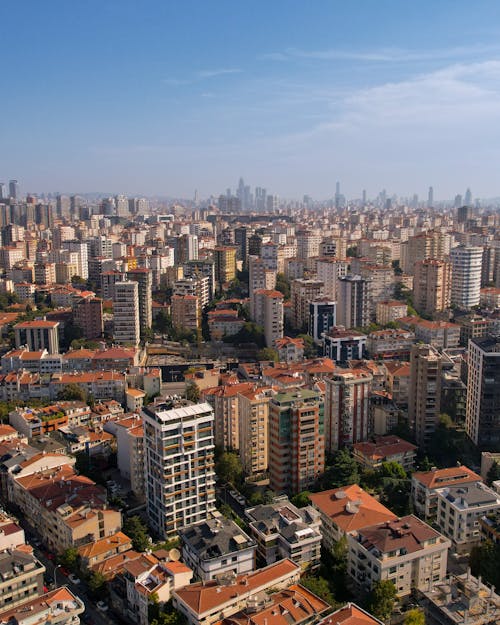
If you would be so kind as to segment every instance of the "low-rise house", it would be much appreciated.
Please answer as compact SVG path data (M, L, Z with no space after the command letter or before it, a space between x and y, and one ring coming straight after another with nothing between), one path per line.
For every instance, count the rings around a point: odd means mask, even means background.
M221 625L259 625L263 623L271 623L275 625L311 625L317 623L319 617L330 609L330 605L300 584L294 584L288 588L271 594L258 597L248 603L247 607L233 615L225 618L221 621Z
M397 517L392 512L359 486L355 484L348 486L315 493L309 495L313 507L320 513L321 525L320 529L324 546L331 551L335 544L349 532L382 522L395 520Z
M419 516L428 520L435 520L437 516L437 489L450 486L469 485L477 482L481 482L481 477L466 466L460 464L460 466L441 469L436 469L425 472L416 472L412 474L411 491L412 501L415 511Z
M102 399L114 399L120 402L124 402L127 385L125 374L114 370L88 372L55 374L50 378L49 387L50 396L55 399L65 386L72 384L79 386L85 393L97 400Z
M274 346L278 354L278 358L280 362L299 362L303 360L304 356L304 340L300 338L292 338L284 336L286 337L279 338L274 341Z
M451 541L412 514L396 520L366 527L348 534L348 559L347 570L349 575L360 589L368 592L377 580L392 580L399 598L409 595L415 589L425 590L446 578L447 556Z
M45 566L35 558L30 547L25 545L21 545L16 548L0 551L0 613L4 610L21 604L27 600L37 597L43 594Z
M267 565L282 559L290 559L300 565L301 569L316 568L320 562L321 533L320 528L320 515L313 507L307 506L299 509L290 502L287 497L283 496L275 499L272 504L263 504L246 510L245 513L249 521L250 532L257 542L257 553Z
M214 518L181 529L178 533L181 541L183 561L192 569L196 578L205 581L213 579L218 575L232 573L238 575L251 572L255 569L255 563L257 544L236 523L219 514Z
M13 549L21 545L25 545L25 537L24 530L9 517L0 512L0 551L3 551L7 549Z
M415 337L417 341L421 341L426 344L429 344L439 349L452 348L460 346L460 325L442 321L435 321L421 320L415 323Z
M88 569L112 557L124 552L131 550L132 546L132 542L130 538L120 531L112 535L87 544L79 547L78 550L82 566Z
M371 440L364 442L353 444L353 457L364 469L375 470L381 467L384 462L395 462L399 464L407 471L413 470L417 447L414 445L394 435L386 436L374 436Z
M0 625L77 625L80 621L78 617L84 612L85 606L82 600L72 593L70 589L65 586L51 591L36 598L25 601L14 608L10 608L0 614Z
M488 540L496 544L500 544L500 510L496 510L493 512L487 513L485 516L481 517L479 521L480 525L481 537L482 540Z
M468 569L466 573L459 575L451 575L440 583L434 585L429 589L423 589L419 594L418 602L423 607L426 623L444 625L498 625L500 621L500 597L495 591L494 587L490 587L483 583L480 578L473 577Z
M476 483L440 488L436 490L437 500L437 515L436 522L441 532L452 540L453 549L458 553L468 553L472 547L478 544L481 539L480 523L481 517L500 509L500 495L482 483Z
M413 332L397 329L387 329L371 332L367 338L367 351L370 357L382 359L409 359L411 347L415 340L415 336Z
M353 603L349 603L333 612L320 621L319 625L384 625L384 623Z
M125 393L127 410L131 412L140 412L143 406L144 400L146 394L143 390L135 388L130 387L126 389Z
M173 592L173 606L186 618L189 625L211 625L220 621L222 614L226 619L247 607L248 603L253 601L258 604L259 599L272 589L276 591L287 588L299 582L301 569L297 564L287 559L270 565L249 574L225 576L220 579L192 584Z

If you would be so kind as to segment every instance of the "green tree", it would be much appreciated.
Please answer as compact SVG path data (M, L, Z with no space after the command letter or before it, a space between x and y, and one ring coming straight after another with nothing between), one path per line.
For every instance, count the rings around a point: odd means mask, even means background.
M500 480L500 466L497 461L494 461L488 472L486 477L486 481L487 485L491 486L494 481Z
M357 463L347 450L343 449L335 453L332 464L326 471L324 477L321 481L324 489L334 488L358 483L360 478Z
M243 475L243 469L238 453L227 451L222 453L216 461L215 470L218 477L222 482L237 484L240 482Z
M314 342L313 338L308 334L302 333L296 338L301 338L304 342L304 358L311 359L309 358L314 358L318 356L318 346Z
M262 361L267 361L278 362L279 358L277 350L269 347L265 347L258 352L257 356L257 360Z
M335 605L335 600L330 588L328 581L324 578L319 576L317 577L307 575L302 578L300 583L309 590L332 606Z
M140 518L139 516L132 516L127 518L123 524L123 532L131 538L133 547L136 551L144 552L151 545L148 533L147 528Z
M106 578L102 573L98 571L93 571L88 581L88 585L90 593L95 597L101 597L106 594L107 589Z
M310 492L308 491L303 491L291 497L291 501L296 507L301 508L306 506L310 504L310 500L309 498Z
M472 548L470 553L469 562L472 573L476 576L481 576L484 581L498 588L500 583L500 567L497 566L500 559L500 545L494 544L491 540L486 540L479 545Z
M383 621L388 621L390 618L394 609L394 606L397 593L394 583L390 580L378 580L373 585L369 601L369 611L377 618Z
M347 257L357 257L358 255L358 250L357 246L352 246L348 248L347 249L346 253Z
M407 479L407 474L402 465L397 462L392 461L390 462L383 462L379 470L380 474L383 478L399 479L403 480Z
M285 300L289 300L291 291L290 282L286 276L282 273L278 273L276 277L276 290L280 291L283 295Z
M77 548L69 547L71 548L66 549L63 553L59 558L59 562L64 566L74 572L77 569L79 561L79 556Z
M200 391L198 385L193 381L191 380L187 383L185 393L186 399L195 403L199 402L200 396Z
M153 321L153 329L157 332L161 334L167 334L171 331L172 327L172 323L171 318L165 311L161 310L155 317Z
M71 383L64 386L58 394L57 397L58 400L69 401L73 401L73 400L85 402L87 398L85 392L77 383Z
M141 341L150 343L154 341L154 332L152 328L148 327L145 327L141 332Z
M418 609L413 609L406 613L404 621L404 625L426 625L424 613Z

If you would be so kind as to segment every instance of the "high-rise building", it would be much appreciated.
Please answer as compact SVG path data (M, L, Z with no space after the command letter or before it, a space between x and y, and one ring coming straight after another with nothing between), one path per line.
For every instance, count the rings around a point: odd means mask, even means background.
M254 310L255 314L254 318L256 323L264 328L264 334L267 347L273 347L274 341L283 337L284 322L283 303L283 295L280 291L261 289L254 293Z
M466 426L467 434L476 445L490 451L500 451L500 341L496 338L488 336L469 340L467 367L468 374L466 408Z
M10 180L9 183L9 196L14 199L20 199L20 193L19 184L17 180Z
M1 182L0 183L0 199L8 199L7 190L7 186L5 183Z
M69 240L64 243L64 247L71 252L77 252L78 255L77 260L78 274L82 279L87 280L88 278L88 243L76 240Z
M250 234L249 229L245 226L241 226L234 229L234 236L235 244L237 247L237 259L240 260L246 265L248 253L248 241Z
M428 207L433 207L434 205L434 191L432 186L430 186L428 192Z
M322 237L320 234L307 230L301 230L296 233L297 247L297 257L306 260L310 258L319 256L320 248Z
M249 274L249 284L250 306L250 315L253 320L255 318L256 310L256 292L262 289L271 290L275 288L276 282L276 272L266 268L262 259L252 255L248 256Z
M213 255L214 253L215 277L216 282L219 287L234 280L236 276L236 254L237 248L230 246L219 246L214 248Z
M450 307L451 298L452 271L450 262L433 259L425 259L416 263L413 283L414 305L416 309L419 313L430 315L444 311Z
M409 240L401 244L401 253L400 265L404 272L413 276L414 271L414 267L417 262L429 258L442 260L449 254L451 243L451 236L447 233L436 231L426 231L409 238Z
M337 296L337 287L339 278L347 276L349 264L348 261L332 257L322 258L317 261L317 278L324 283L324 295L329 298L335 300Z
M171 308L172 324L175 329L180 330L198 331L201 327L201 313L199 299L196 295L173 295L171 299Z
M294 279L291 283L292 325L297 328L307 327L309 316L309 303L323 296L324 285L323 281L311 279Z
M271 388L262 387L248 390L238 393L239 433L239 451L243 469L247 475L257 475L266 472L268 468L269 437L269 402L274 392Z
M337 369L331 379L326 379L325 406L325 448L327 452L331 453L345 446L360 442L366 441L371 433L369 407L370 392L373 378L367 371L360 369Z
M198 260L198 236L193 234L184 234L179 237L178 241L177 252L177 264L183 264L191 260Z
M127 276L128 280L138 282L139 309L140 329L142 334L143 332L152 326L152 273L151 269L143 268L136 268L127 272Z
M308 333L313 339L316 344L322 345L323 341L323 333L328 332L332 327L336 325L336 302L327 297L320 297L309 303Z
M466 205L462 206L463 205L455 205L457 209L457 221L460 225L465 223L471 218L472 214L472 210L470 206Z
M409 392L408 415L410 427L414 430L417 444L425 448L428 444L437 427L440 413L442 357L437 349L427 344L417 344L412 346L410 357L410 375Z
M469 309L480 304L480 298L481 278L483 249L479 247L460 245L451 250L450 255L452 267L451 286L451 304L461 309Z
M269 406L269 468L271 489L278 493L294 494L309 489L324 471L325 460L323 399L318 391L303 389L296 389L283 393L279 393L271 398Z
M358 327L364 327L369 325L370 321L369 292L369 282L358 275L349 275L339 279L337 289L337 324L343 326L347 329Z
M73 312L74 324L81 329L85 338L90 339L101 338L104 330L103 319L103 307L101 298L90 297L81 298L73 305Z
M137 282L133 281L124 281L114 283L113 312L114 329L113 336L115 342L123 344L138 345L140 340L139 299L139 286Z
M187 402L167 402L150 406L143 409L146 488L146 504L149 523L154 532L163 538L176 533L178 529L206 519L215 509L214 432L214 415L212 407L208 403L194 404Z
M472 193L470 189L471 188L467 188L464 198L464 202L466 206L472 206Z

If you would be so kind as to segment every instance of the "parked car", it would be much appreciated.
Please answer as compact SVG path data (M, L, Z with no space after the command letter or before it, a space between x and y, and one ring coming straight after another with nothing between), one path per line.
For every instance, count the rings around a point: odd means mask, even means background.
M68 575L68 579L75 585L80 584L80 580L77 576L72 573L73 574Z
M97 610L98 608L100 611L105 612L108 610L108 605L103 601L101 600L96 603Z

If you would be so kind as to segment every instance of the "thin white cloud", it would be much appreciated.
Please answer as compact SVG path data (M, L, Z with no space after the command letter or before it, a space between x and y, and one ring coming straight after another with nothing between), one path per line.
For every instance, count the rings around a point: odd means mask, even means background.
M204 79L212 78L224 75L234 74L241 73L243 69L235 68L221 68L217 69L200 71L196 74L199 78Z

